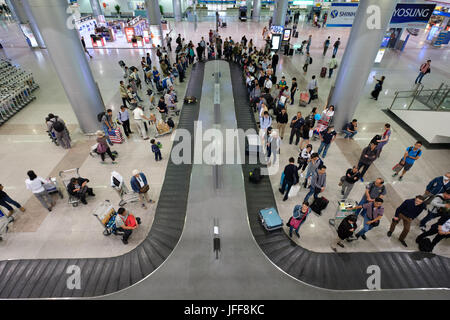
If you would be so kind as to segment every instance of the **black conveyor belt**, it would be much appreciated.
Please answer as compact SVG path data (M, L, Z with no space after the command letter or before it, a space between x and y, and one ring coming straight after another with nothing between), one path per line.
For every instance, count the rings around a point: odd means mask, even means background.
M175 165L170 158L160 196L155 213L154 222L145 240L131 251L118 257L85 259L36 259L0 261L0 298L38 298L61 297L90 297L108 294L126 288L147 276L162 264L173 250L181 236L184 226L192 165L185 164ZM178 127L188 130L191 134L191 143L193 147L194 123L198 118L204 71L204 63L196 63L192 69L186 95L198 97L197 103L182 106ZM70 275L66 272L69 265L75 265L81 268L81 289L67 289L67 282Z
M366 271L368 266L373 265L379 266L381 271L381 288L386 289L432 288L450 288L450 259L433 254L418 252L383 252L361 253L317 253L303 248L294 243L282 229L268 233L262 226L257 213L261 209L276 206L273 190L269 179L265 177L259 184L252 184L245 178L246 196L250 226L255 239L266 256L281 269L293 277L306 283L323 288L341 290L350 290L367 289L366 283L368 276ZM249 106L249 100L241 68L232 62L230 66L238 128L246 130L256 127L254 116ZM242 168L244 177L248 177L250 171L259 165L244 164Z

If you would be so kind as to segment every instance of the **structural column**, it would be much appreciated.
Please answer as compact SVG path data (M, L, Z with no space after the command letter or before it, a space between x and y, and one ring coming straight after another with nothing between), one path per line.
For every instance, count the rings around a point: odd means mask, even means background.
M251 18L252 2L252 0L246 0L247 13L247 17L250 18Z
M341 62L338 71L334 89L331 97L329 103L335 106L336 110L334 118L334 123L336 130L340 130L353 116L373 65L384 35L388 26L397 1L389 0L361 0L353 24L347 45Z
M161 43L163 44L164 42L162 30L161 25L161 15L158 0L145 0L145 4L147 13L147 16L149 21L149 25L154 28L156 27L161 37Z
M8 6L13 12L17 20L21 24L28 24L34 36L39 47L44 49L46 47L38 27L37 26L34 18L30 10L27 0L14 0L12 1L8 0Z
M90 4L93 12L93 16L96 17L97 17L104 14L102 12L101 6L98 0L90 0Z
M172 0L173 5L173 9L174 17L176 22L180 22L182 20L181 7L181 0Z
M253 15L252 19L256 21L259 21L260 19L261 1L262 0L253 0Z
M84 51L81 44L73 19L70 14L66 13L68 6L67 2L62 0L29 0L30 9L42 34L48 49L51 59L68 98L71 104L80 126L81 130L85 133L93 133L99 129L100 125L97 119L97 114L105 110L104 105L96 83L93 77ZM54 112L58 112L57 108Z
M286 15L288 7L288 0L276 0L275 8L274 13L272 25L279 26L284 26L285 24Z

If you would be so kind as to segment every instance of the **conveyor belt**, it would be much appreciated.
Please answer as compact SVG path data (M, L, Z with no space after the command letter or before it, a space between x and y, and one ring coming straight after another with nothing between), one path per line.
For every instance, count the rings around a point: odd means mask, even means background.
M157 207L153 224L149 233L144 241L133 250L121 256L109 258L87 259L37 259L0 261L0 298L38 298L61 297L92 297L115 292L128 287L146 277L161 265L171 253L177 244L184 227L192 164L175 165L170 158ZM186 94L198 97L198 101L194 104L184 105L180 115L178 127L188 130L193 138L194 128L194 121L198 119L200 100L204 75L204 63L198 63L193 66ZM72 265L79 266L81 273L81 289L67 289L67 281L70 275L66 273L67 268ZM194 142L192 137L191 142L192 147Z
M309 284L323 288L341 290L350 290L367 289L366 283L368 276L366 270L369 265L378 265L382 271L381 284L382 289L437 288L450 288L450 259L438 255L419 252L387 252L365 253L318 253L305 249L293 242L283 230L268 232L262 227L258 214L260 209L270 207L277 207L270 181L266 176L259 184L252 184L245 178L245 187L249 221L253 236L266 256L282 270L297 279ZM238 128L246 130L256 128L254 116L249 106L248 95L240 67L235 64L230 64L233 91ZM262 164L256 165L244 164L242 168L244 177L248 177L250 171Z

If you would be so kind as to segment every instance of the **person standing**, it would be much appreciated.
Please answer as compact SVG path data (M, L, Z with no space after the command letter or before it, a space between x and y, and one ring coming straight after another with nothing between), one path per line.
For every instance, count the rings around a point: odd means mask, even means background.
M388 237L391 237L398 223L402 220L403 222L403 230L399 237L399 240L403 246L407 247L405 240L406 237L409 232L412 221L419 216L422 211L426 209L424 201L425 200L422 195L418 195L413 199L409 199L404 201L396 210L395 215L392 221L390 229L387 234Z
M385 130L382 135L381 139L376 141L378 143L377 148L377 158L379 158L383 148L388 142L390 138L391 132L390 125L391 124L387 123L385 125Z
M383 198L386 194L386 188L384 185L384 180L381 178L377 178L376 180L370 183L366 186L365 192L358 205L361 206L365 203L372 202L377 198ZM357 216L365 209L361 209L356 212L356 216Z
M295 166L295 160L293 157L289 157L289 164L285 167L284 172L284 177L281 188L279 190L280 194L284 194L283 201L285 201L288 199L288 195L291 188L294 184L298 183L299 179L297 166Z
M319 157L322 152L322 158L325 158L328 150L332 142L334 142L336 138L337 134L334 130L334 125L333 127L332 125L327 128L326 132L324 132L325 130L319 133L319 136L321 140L322 141L318 150Z
M306 46L306 52L309 56L309 52L312 40L312 35L309 35Z
M420 149L422 145L422 141L417 141L414 146L415 147L411 146L407 148L405 153L403 157L400 162L401 165L403 165L403 170L401 176L399 177L399 181L401 181L406 172L410 170L416 160L418 160L422 154L422 150ZM397 176L400 171L395 173L391 176L393 177Z
M431 209L432 210L428 209L428 213L420 222L420 228L422 231L426 231L426 224L431 220L450 212L449 210L450 208L450 189L448 189L443 193L441 193L435 196L432 201L430 205Z
M301 139L299 147L300 151L302 149L304 145L308 145L309 143L312 132L311 128L310 127L310 122L309 122L305 120L305 122L302 127L300 131L301 131Z
M123 81L120 81L120 85L119 88L121 99L122 97L122 102L124 106L127 106L128 100L128 94L127 90Z
M334 42L333 48L334 46L333 51L333 56L336 56L338 49L340 45L340 39L339 37L335 43Z
M65 123L61 118L50 113L47 118L47 125L48 131L53 133L57 140L59 145L63 147L65 149L70 149L71 147L71 140L69 132Z
M300 177L304 177L303 173L305 170L309 162L310 162L312 150L312 146L313 145L309 144L300 152L298 159L298 164L299 164L298 168L299 172L301 169Z
M447 190L450 190L450 171L445 174L445 175L437 177L430 181L427 186L424 195L425 198L433 197Z
M292 118L290 126L291 126L291 131L289 140L289 144L292 144L294 135L296 136L296 140L295 145L298 145L300 140L301 133L301 129L305 122L305 121L302 116L301 112L297 112L297 115Z
M329 69L329 74L328 78L331 78L332 75L334 70L338 67L338 63L336 58L335 55L332 55L332 58L330 60L328 65Z
M294 77L293 79L292 77L292 84L290 90L290 97L291 101L290 105L293 105L294 103L294 99L296 91L297 91L298 85L296 81L298 80Z
M370 143L370 145L363 149L358 163L358 169L359 171L362 167L361 176L361 181L364 182L364 181L363 177L368 169L372 163L376 160L377 156L376 144L374 143Z
M161 161L162 159L160 148L161 144L159 142L157 143L155 139L153 139L150 141L151 145L151 149L152 151L155 155L155 161Z
M374 227L378 226L382 217L384 213L384 209L382 206L384 200L380 198L376 198L373 202L366 203L361 206L354 207L354 209L358 209L365 208L362 215L364 219L363 227L356 235L357 240L360 236L363 240L367 240L365 234Z
M304 59L304 63L303 68L304 74L306 74L308 70L308 66L312 63L312 58L310 56L309 52L307 52Z
M292 231L296 230L295 231L295 232L298 238L300 238L299 231L300 226L304 223L307 217L311 211L311 208L309 207L309 203L305 202L301 205L296 205L294 208L293 212L293 216L289 219L288 223L289 229L289 236L292 237Z
M357 167L358 166L352 166L354 167L348 169L345 176L341 177L340 181L339 186L342 186L341 193L343 197L343 199L347 199L356 182L360 179L360 173Z
M107 153L112 160L112 164L116 164L114 155L112 153L107 143L107 139L104 132L100 130L99 129L96 133L97 137L96 142L97 140L97 152L100 154L102 161L101 163L104 164L105 158L105 153Z
M309 164L307 168L307 173L305 177L304 184L303 183L304 188L307 188L308 182L308 178L314 174L317 170L319 166L323 164L323 162L319 157L318 153L312 153L311 156L311 160L310 158Z
M114 127L112 119L112 110L108 108L102 117L101 120L102 127L109 145L112 145L112 143L109 137L110 131L111 133L114 129Z
M133 116L138 128L138 130L143 140L148 140L149 138L146 131L144 121L146 120L150 120L150 118L147 118L144 114L144 113L143 109L141 105L137 105L139 106L133 110Z
M307 87L309 94L309 98L308 105L314 98L315 100L318 96L318 91L317 80L315 76L316 75L313 75L311 80L308 84Z
M150 199L148 194L149 188L149 187L146 176L141 172L136 169L132 171L132 175L133 175L130 181L130 184L134 192L138 193L143 209L147 209L145 202L146 201L149 203L154 203L154 201Z
M125 105L123 105L120 107L120 111L118 113L117 118L120 123L123 127L125 135L126 135L128 139L129 135L129 134L133 133L130 128L129 115L127 108L128 109Z
M93 58L88 51L86 47L86 45L85 40L83 35L81 38L81 43L84 51L91 59Z
M374 75L373 79L377 81L377 82L374 89L371 93L371 99L378 100L379 93L381 92L383 83L385 79L385 76L383 76L379 79L376 79Z
M416 79L415 82L415 84L419 83L420 85L422 80L425 75L431 72L431 60L427 60L426 62L421 65L419 70L419 74Z
M25 208L20 204L11 198L9 196L4 190L4 187L1 183L0 186L0 206L2 206L6 208L9 212L7 215L8 217L12 215L14 211L14 209L9 205L11 204L15 206L16 208L20 209L20 211L24 212L25 210Z
M273 75L276 75L277 65L279 61L279 57L277 53L276 51L272 57L272 63L271 63L273 70Z
M280 138L283 139L286 126L288 122L288 115L285 108L282 108L281 111L282 112L278 114L276 118L277 124L277 129L279 130L280 134Z
M338 245L343 248L344 248L344 243L343 245L342 241L351 237L356 229L357 229L357 217L354 215L350 215L346 217L345 217L340 224L337 231L337 238L331 243L331 247L334 252L337 252L337 245Z
M311 180L310 190L306 196L305 197L304 202L308 202L309 197L314 194L314 199L317 199L319 194L320 193L324 192L324 191L326 187L326 166L322 164L318 167L316 172L313 173Z
M327 51L330 44L330 37L329 35L327 39L326 39L324 43L323 56L325 56Z
M38 177L32 170L28 170L27 174L29 178L25 180L26 189L30 190L39 201L47 210L51 212L53 207L55 204L51 197L43 186L47 183L42 177Z
M348 138L351 139L357 134L357 119L353 119L352 122L348 123L343 131L345 134L344 140Z

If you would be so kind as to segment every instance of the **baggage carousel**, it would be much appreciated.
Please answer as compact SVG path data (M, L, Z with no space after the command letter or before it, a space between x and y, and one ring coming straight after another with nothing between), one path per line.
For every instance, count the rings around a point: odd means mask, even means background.
M0 261L0 298L60 298L135 299L386 299L413 298L450 299L450 259L431 254L394 252L364 253L315 253L297 245L281 230L267 233L258 220L258 211L263 208L276 206L273 191L268 178L257 185L248 183L248 173L255 165L228 164L214 165L203 162L177 165L170 159L153 224L147 237L140 245L128 253L117 257L97 259L48 259ZM186 129L191 135L191 159L195 158L194 140L198 127L193 126L195 120L201 121L204 133L207 129L256 129L256 124L249 106L247 92L240 67L222 60L194 64L186 95L197 96L197 103L183 106L178 129ZM378 265L381 270L381 290L369 291L366 284L369 276L366 271L368 265ZM79 266L81 271L81 289L69 289L67 267L71 265ZM214 238L220 238L221 246L220 251L214 251ZM214 226L218 226L219 233L215 233ZM174 142L173 149L177 146L181 142Z

